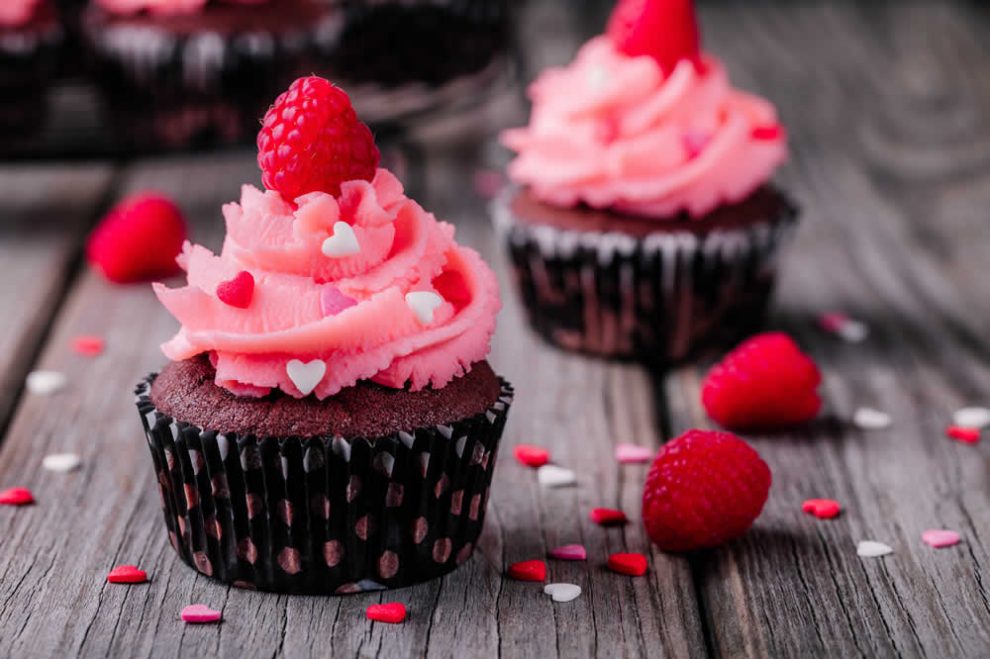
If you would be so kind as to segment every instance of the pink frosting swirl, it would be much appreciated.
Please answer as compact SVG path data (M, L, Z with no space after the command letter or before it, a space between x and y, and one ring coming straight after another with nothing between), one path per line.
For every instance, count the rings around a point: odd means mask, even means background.
M397 178L380 168L373 181L344 182L339 198L320 192L309 193L290 204L275 192L244 185L240 202L223 207L228 234L219 257L203 247L187 244L178 261L188 274L188 285L174 290L156 283L154 289L160 301L183 326L162 348L168 358L178 361L208 352L216 368L216 383L239 395L263 396L275 388L297 398L313 393L321 400L366 379L394 388L442 387L487 356L500 304L496 277L477 253L454 242L454 227L438 220L405 195ZM218 286L245 271L252 274L255 284L248 308L226 305L217 295Z
M618 51L608 37L599 36L585 44L569 67L544 71L528 90L534 106L529 126L504 132L503 142L519 154L508 167L509 177L530 187L537 197L552 205L568 207L581 204L663 219L684 211L697 218L721 204L739 201L768 180L786 157L786 137L770 102L731 88L723 65L713 56L704 56L699 67L684 59L665 77L659 64L649 56L630 57Z
M32 17L39 0L2 0L0 3L0 27L20 27L28 23Z
M99 5L111 13L129 15L144 11L154 14L164 15L173 14L190 14L199 12L210 0L95 0ZM223 0L227 2L245 4L260 4L268 0Z

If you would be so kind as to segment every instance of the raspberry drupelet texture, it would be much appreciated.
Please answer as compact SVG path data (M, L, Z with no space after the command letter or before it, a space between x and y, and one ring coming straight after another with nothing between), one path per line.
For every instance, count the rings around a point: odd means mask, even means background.
M669 443L660 451L649 472L644 487L642 515L647 534L661 550L677 552L714 547L743 534L760 514L767 499L772 479L770 469L755 450L742 440L729 433L717 431L690 430Z
M266 114L257 140L259 165L262 171L262 180L265 187L279 192L285 200L291 201L310 192L320 191L336 196L340 194L340 184L352 180L372 180L380 160L380 154L369 128L357 118L347 94L324 78L312 76L298 79L278 98Z

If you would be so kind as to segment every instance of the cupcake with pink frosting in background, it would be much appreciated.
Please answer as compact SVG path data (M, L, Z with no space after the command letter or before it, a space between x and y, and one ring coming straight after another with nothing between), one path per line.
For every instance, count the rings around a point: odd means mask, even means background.
M52 3L48 0L1 0L0 5L0 134L6 143L12 140L24 140L36 134L43 124L46 113L46 95L49 82L57 67L59 52L64 40L64 34ZM2 153L11 144L5 143L0 149Z
M346 94L323 78L299 78L267 113L257 144L265 189L244 185L240 200L222 208L228 231L220 254L188 242L178 260L189 280L183 288L154 285L157 296L182 327L162 348L171 363L137 387L137 402L155 466L170 541L183 560L203 574L241 587L292 593L346 593L405 586L442 575L470 558L482 527L499 442L512 398L512 389L486 362L500 304L496 277L478 254L454 241L454 226L441 222L405 194L399 180L378 165L379 153L368 128L357 119Z
M529 89L533 110L528 126L504 132L503 141L516 154L507 171L513 183L493 204L494 221L507 240L521 297L534 329L547 340L565 349L659 364L673 363L734 342L759 327L765 317L774 284L778 252L796 222L797 208L770 180L787 155L786 134L770 102L732 87L722 62L702 50L691 0L624 0L613 11L606 33L587 42L568 66L544 71Z

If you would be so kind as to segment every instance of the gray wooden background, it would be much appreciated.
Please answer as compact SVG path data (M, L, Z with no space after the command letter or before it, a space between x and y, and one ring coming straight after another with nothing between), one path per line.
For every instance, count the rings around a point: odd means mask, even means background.
M524 121L525 111L514 93L501 94L468 120L446 120L421 129L424 163L408 173L412 191L427 208L458 225L459 239L481 250L498 270L507 294L491 360L518 388L481 544L474 559L442 581L384 594L321 598L261 594L225 588L181 566L165 539L149 461L129 392L136 379L164 361L157 346L175 327L147 287L113 287L87 270L81 259L82 237L109 204L128 191L153 186L176 196L193 221L194 239L216 247L222 235L219 206L258 178L251 151L115 163L0 165L0 489L20 484L34 489L39 503L29 508L0 507L0 657L89 656L345 657L818 656L841 657L990 656L990 527L989 447L961 445L941 436L953 409L990 400L990 16L975 2L807 2L704 4L702 11L707 47L726 59L736 84L774 99L790 131L794 153L780 180L804 206L804 222L787 257L774 325L792 332L824 367L826 412L807 432L749 437L774 470L774 485L766 511L747 537L717 550L687 557L651 551L638 523L607 531L588 522L588 508L620 507L637 519L644 466L619 467L611 456L616 443L630 441L655 447L689 427L708 426L697 400L705 363L653 376L635 366L604 363L553 351L528 332L472 177L475 169L504 165L506 156L491 139L498 128ZM609 3L531 0L519 22L527 56L524 79L547 65L566 63L583 40L601 28ZM571 541L588 545L588 564L551 562L551 580L579 583L585 594L569 604L554 604L533 585L502 579L505 566ZM577 488L544 491L508 454L520 441L545 445L579 476ZM815 316L835 308L868 321L872 332L863 344L844 344L816 330ZM48 398L23 392L24 376L34 368L58 369L71 378L66 392ZM601 566L609 551L647 551L650 573L637 579L615 576ZM402 626L371 624L362 615L368 603L406 601L411 616ZM104 585L105 573L117 563L138 563L152 574L151 584L128 587ZM180 608L195 601L224 609L220 626L188 627L177 620ZM890 430L863 433L847 421L862 404L888 411L895 420ZM842 517L825 523L801 514L800 503L807 497L835 497L846 506ZM43 455L66 450L83 456L83 469L65 476L40 469ZM941 526L962 532L963 544L938 552L920 543L920 532ZM89 360L71 352L70 338L85 332L106 336L107 354ZM896 550L883 560L859 559L854 546L860 539L878 539Z

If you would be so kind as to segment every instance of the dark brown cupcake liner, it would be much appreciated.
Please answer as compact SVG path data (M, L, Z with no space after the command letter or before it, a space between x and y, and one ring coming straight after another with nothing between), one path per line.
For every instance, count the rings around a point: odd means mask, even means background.
M341 594L402 587L439 577L469 559L481 532L499 443L513 395L512 387L503 380L499 398L486 412L461 421L373 438L274 438L206 430L172 418L156 409L149 396L153 374L137 386L136 400L154 462L170 542L184 561L201 573L239 587L286 593Z
M661 366L684 360L716 348L726 347L759 329L765 320L775 282L778 255L796 225L798 210L786 197L777 216L759 220L744 228L715 228L707 232L665 230L640 237L618 232L574 230L520 221L513 215L510 202L519 189L511 186L491 204L493 220L508 247L517 287L531 325L544 339L564 349L620 359L631 359Z

